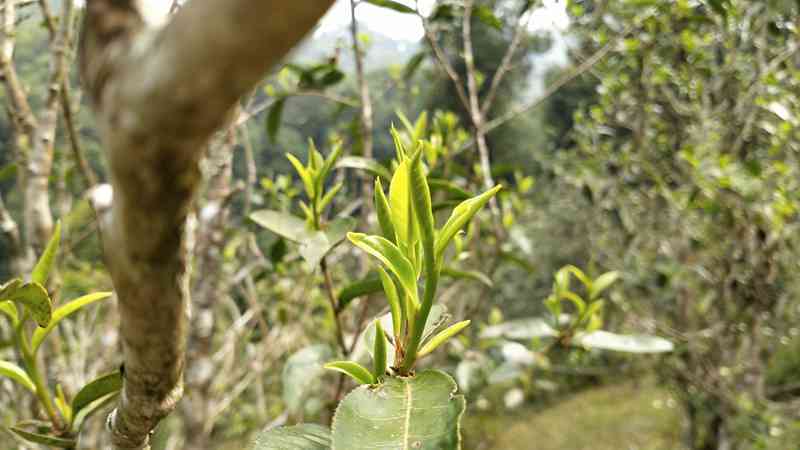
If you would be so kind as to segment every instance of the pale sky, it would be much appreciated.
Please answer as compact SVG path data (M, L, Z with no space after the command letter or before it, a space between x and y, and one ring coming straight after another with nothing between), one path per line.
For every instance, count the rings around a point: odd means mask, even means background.
M356 14L358 19L371 30L378 31L391 38L399 40L417 41L423 36L419 18L412 14L405 14L379 7L366 3L362 3L357 7ZM561 31L567 28L569 21L565 8L566 0L543 0L543 6L531 12L533 16L529 22L531 31ZM322 19L317 33L339 29L348 25L350 21L350 0L337 0L333 7ZM165 17L172 2L162 0L141 0L145 6L143 9L149 22L156 23L161 22ZM427 16L436 0L396 0L411 7L418 3L420 11Z
M358 20L363 23L370 29L381 33L391 38L399 40L418 41L422 36L422 30L419 20L415 15L401 13L362 2L357 8L356 15ZM563 30L568 26L569 21L565 8L566 0L544 0L542 7L532 11L533 16L530 21L530 30L535 31ZM317 33L335 30L345 26L350 23L350 0L338 0L329 12L322 20ZM418 0L420 11L424 14L428 14L435 0ZM415 4L414 0L397 0L413 8Z

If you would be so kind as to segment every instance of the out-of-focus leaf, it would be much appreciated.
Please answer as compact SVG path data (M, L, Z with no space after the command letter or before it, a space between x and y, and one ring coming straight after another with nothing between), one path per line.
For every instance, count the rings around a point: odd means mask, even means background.
M345 74L341 71L337 69L333 68L328 71L321 77L320 82L323 87L329 87L338 83L345 78Z
M33 382L24 370L18 366L10 362L0 360L0 375L7 377L18 383L33 393L36 393L36 388Z
M355 156L345 156L340 158L336 164L336 168L348 168L362 170L366 171L371 174L382 178L387 181L390 181L392 177L388 169L383 165L374 159Z
M429 21L433 22L438 21L448 21L454 19L453 5L446 3L440 3L432 13L429 17Z
M623 335L599 330L593 332L577 334L572 341L573 345L591 348L624 352L631 353L662 353L674 351L674 343L660 337L644 335Z
M55 225L53 233L44 251L37 262L31 274L31 281L41 285L45 285L54 262L60 244L61 234L61 224L59 220Z
M390 9L402 13L410 14L414 14L415 10L403 4L396 1L390 0L362 0L368 3L377 6Z
M326 369L337 371L345 374L362 384L375 384L377 380L376 380L371 372L356 362L350 361L336 361L325 364Z
M460 448L460 420L466 406L463 395L456 395L457 387L451 376L439 371L423 371L412 377L399 378L392 377L375 387L361 386L350 393L339 405L332 425L333 448L345 450L408 449L443 449L452 450Z
M22 280L18 278L9 281L4 284L0 285L0 300L6 300L11 298L13 293L23 284Z
M489 6L485 5L479 5L474 8L473 14L476 18L483 23L497 30L502 30L503 25L501 20L497 17Z
M47 326L38 328L34 332L31 341L31 348L35 354L44 339L56 326L59 322L85 306L111 297L112 292L99 292L80 297L60 306L53 312L52 317Z
M313 269L325 255L336 245L343 240L349 230L355 226L355 220L351 218L340 218L329 223L324 231L314 231L307 228L306 222L299 218L289 214L271 210L261 210L251 213L250 218L258 224L283 237L300 245L299 251L302 256Z
M63 438L31 432L17 427L10 427L9 429L18 436L30 442L60 448L70 449L75 447L77 443L76 439L71 439Z
M18 313L15 305L10 301L0 301L0 312L6 315L11 321L12 325L16 326L18 322Z
M324 256L332 250L337 244L341 242L349 231L355 227L356 221L352 218L347 217L334 220L329 223L324 231L312 232L300 242L300 247L299 251L301 255L312 269L318 265Z
M611 271L601 275L593 281L589 290L589 295L590 299L594 299L601 293L613 284L620 276L619 272Z
M17 166L14 162L3 165L5 166L0 167L0 182L3 182L9 180L14 177L17 171Z
M268 110L267 121L267 134L272 142L276 140L282 117L283 109L287 98L283 97L274 101Z
M340 311L345 309L355 298L376 293L381 291L382 286L380 278L377 274L373 272L360 280L354 282L347 285L340 290L337 297L337 303Z
M413 77L416 72L427 54L428 53L424 51L420 51L413 55L407 62L404 68L403 73L403 79L408 80Z
M296 426L274 428L262 431L258 435L251 450L331 450L331 434L328 429L316 424L301 424Z
M304 220L290 214L272 210L259 210L250 214L250 219L259 225L293 242L298 243L307 238L309 234Z
M123 383L122 373L118 372L113 372L99 377L85 385L76 395L72 401L72 407L73 415L77 416L84 408L97 400L114 393L122 389Z
M517 340L528 340L536 338L549 337L553 337L558 334L543 318L525 318L508 321L500 324L487 327L481 331L480 337L485 339L494 338L503 338Z
M314 198L317 191L314 178L310 170L304 166L295 156L290 153L286 153L285 155L295 169L302 181L308 197L310 199Z
M464 200L470 198L471 194L467 191L454 183L448 180L440 178L430 178L429 176L428 181L429 185L432 192L442 191L447 193L451 200Z
M728 13L728 0L705 0L713 10L724 18L726 18Z
M324 363L334 357L334 353L328 344L316 344L304 348L291 355L287 360L282 373L282 379L283 387L282 396L287 408L290 413L295 414L301 411L308 397L315 391L321 388L320 380L324 372Z
M458 279L468 279L480 282L481 283L490 288L493 287L493 283L491 279L485 274L481 272L477 271L468 271L460 270L450 267L444 267L442 270L442 275Z

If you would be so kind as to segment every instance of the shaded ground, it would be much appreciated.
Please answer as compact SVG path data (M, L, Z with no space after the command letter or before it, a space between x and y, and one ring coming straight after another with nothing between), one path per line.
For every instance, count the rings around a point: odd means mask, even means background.
M680 412L669 399L669 392L649 384L635 388L631 382L586 390L543 410L524 409L512 415L492 415L468 414L464 426L467 450L679 450L681 433Z

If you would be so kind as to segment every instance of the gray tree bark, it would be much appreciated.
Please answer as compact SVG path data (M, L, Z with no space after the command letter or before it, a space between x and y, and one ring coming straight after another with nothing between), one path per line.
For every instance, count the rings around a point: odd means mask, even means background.
M198 163L212 133L223 124L240 96L248 92L267 70L306 34L331 4L333 0L193 0L175 14L163 28L146 23L139 3L128 0L88 0L81 46L83 81L93 103L107 156L114 193L111 222L103 233L106 261L118 295L125 368L125 384L118 407L109 418L114 449L148 449L149 434L163 417L173 410L181 395L189 311L184 227L191 202L201 178Z

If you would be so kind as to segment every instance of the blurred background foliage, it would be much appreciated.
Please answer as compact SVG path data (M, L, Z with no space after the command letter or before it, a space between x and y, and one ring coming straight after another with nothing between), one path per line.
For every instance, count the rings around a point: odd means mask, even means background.
M472 319L473 325L429 362L452 373L468 397L465 449L791 449L800 441L800 16L800 2L789 0L572 0L568 1L478 0L470 23L477 99L486 100L497 70L508 70L483 116L494 181L504 185L497 210L486 209L457 240L451 276L443 278L442 300L452 317ZM365 259L345 243L326 255L329 271L309 270L298 247L247 219L252 210L269 209L301 215L302 184L284 155L289 152L304 161L309 138L327 156L336 142L351 163L339 165L330 179L343 186L326 214L359 218L359 230L376 229L369 188L376 172L391 167L395 147L388 129L394 126L410 141L424 139L436 144L430 173L445 184L432 193L442 208L485 186L473 113L458 97L471 76L463 55L462 1L437 0L419 10L431 35L411 40L388 37L380 31L399 16L415 17L414 3L365 1L357 5L374 13L383 4L384 23L361 20L355 35L347 20L317 31L242 102L239 124L229 130L227 158L213 147L203 168L207 186L196 202L197 241L193 287L202 347L187 371L187 386L203 393L170 417L158 431L157 448L243 448L264 425L329 421L341 379L319 367L343 352L336 344L337 326L357 358L359 331L383 310L373 291L342 300L345 292L370 276ZM591 278L614 269L622 278L607 291L603 326L626 333L660 335L675 343L674 353L640 357L565 346L544 354L548 343L522 322L544 316L555 273L568 263L583 268ZM49 186L54 215L61 218L65 229L55 285L50 288L58 300L112 288L103 264L88 188L59 125ZM47 376L67 391L119 365L115 310L110 302L63 323L48 345ZM48 67L47 33L35 3L20 7L14 61L35 110L42 106ZM0 118L0 203L24 230L22 184L25 153L7 113ZM82 152L101 184L106 178L95 124L80 94L74 67L70 75ZM0 427L42 415L9 381L0 378ZM365 83L372 97L372 149L365 155L361 89ZM4 234L0 240L0 281L13 276L12 247ZM101 417L82 435L81 448L96 448L102 437ZM0 358L13 359L8 326L0 323ZM28 448L0 428L1 448ZM363 59L364 83L357 78L356 58ZM486 331L499 326L516 337ZM566 17L560 27L551 25L556 14ZM503 60L511 45L517 46L508 64ZM444 58L461 86L443 69ZM559 90L546 89L570 78ZM362 53L353 53L353 36Z

